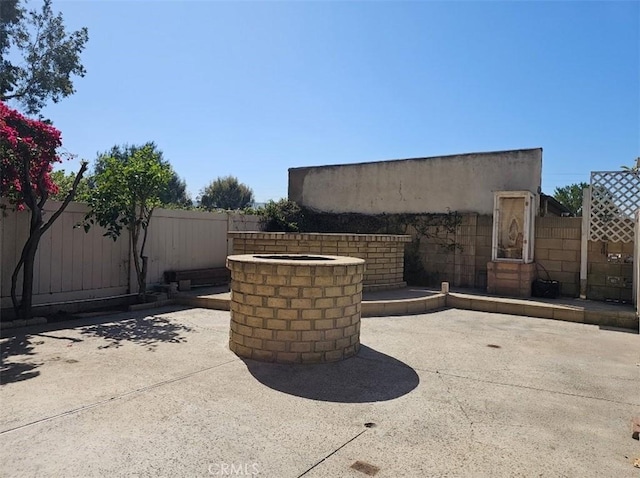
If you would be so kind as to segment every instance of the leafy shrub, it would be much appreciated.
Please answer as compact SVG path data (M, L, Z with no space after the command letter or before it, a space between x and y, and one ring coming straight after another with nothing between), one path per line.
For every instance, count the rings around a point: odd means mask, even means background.
M262 225L264 230L268 232L299 232L303 229L304 215L302 210L298 204L287 199L282 199L276 202L270 200L263 208L258 211L261 216Z

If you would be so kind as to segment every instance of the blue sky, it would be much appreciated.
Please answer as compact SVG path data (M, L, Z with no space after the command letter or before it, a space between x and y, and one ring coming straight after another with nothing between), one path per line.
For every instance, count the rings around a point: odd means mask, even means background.
M68 28L88 27L90 40L82 57L88 76L76 80L76 94L42 111L62 132L66 150L88 160L115 144L155 141L196 198L201 188L218 176L233 175L254 189L258 202L287 196L287 168L294 167L537 147L543 147L543 190L551 194L555 187L589 179L590 170L616 170L640 156L640 2L264 2L54 1L54 9L62 11ZM66 170L78 168L77 162L63 164Z

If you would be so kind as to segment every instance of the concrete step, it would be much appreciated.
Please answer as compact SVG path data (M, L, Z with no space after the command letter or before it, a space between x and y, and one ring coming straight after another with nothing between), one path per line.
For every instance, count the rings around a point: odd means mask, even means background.
M362 317L414 315L445 308L453 308L568 321L638 331L639 323L636 313L630 306L614 305L586 300L582 301L568 299L564 302L551 302L490 296L452 292L445 294L425 290L421 295L415 289L402 291L396 290L382 298L372 296L377 300L369 300L365 298L362 302ZM225 310L229 310L230 296L229 292L207 295L179 294L175 299L176 303L187 306Z

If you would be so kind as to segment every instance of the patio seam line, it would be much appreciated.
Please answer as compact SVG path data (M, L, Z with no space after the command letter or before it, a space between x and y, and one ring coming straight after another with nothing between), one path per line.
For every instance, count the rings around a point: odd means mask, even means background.
M308 473L321 464L329 458L347 445L352 442L363 434L368 430L366 429L360 432L356 435L340 446L320 460L306 470L301 474L296 477L300 478Z
M640 407L640 403L635 403L623 402L611 399L595 397L586 395L582 395L574 393L545 389L524 385L512 384L464 376L452 374L436 370L422 369L414 367L414 370L428 373L450 377L475 381L490 384L524 389L568 396L612 403L631 406Z
M4 430L0 430L0 435L26 428L34 425L53 420L94 408L107 403L117 401L134 394L138 394L191 377L200 373L215 369L233 362L239 361L239 359L234 359L216 365L192 372L176 378L166 380L137 389L133 390L93 403L47 417L41 418L28 423Z

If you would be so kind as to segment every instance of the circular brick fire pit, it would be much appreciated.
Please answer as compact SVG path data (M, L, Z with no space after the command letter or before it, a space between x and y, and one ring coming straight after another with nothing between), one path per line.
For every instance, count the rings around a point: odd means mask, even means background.
M239 356L262 361L288 363L317 363L337 361L356 354L360 345L359 340L364 260L350 257L315 255L257 255L236 255L227 257L227 266L231 272L231 326L229 348Z

